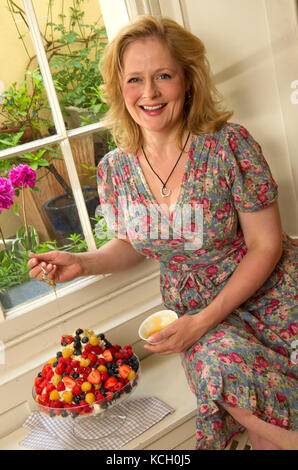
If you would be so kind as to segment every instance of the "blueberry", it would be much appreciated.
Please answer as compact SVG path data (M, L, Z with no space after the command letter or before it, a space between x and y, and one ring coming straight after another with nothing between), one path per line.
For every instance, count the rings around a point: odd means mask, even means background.
M68 343L64 342L61 342L61 346L67 346Z
M105 340L105 345L107 349L111 348L112 346L112 344L110 342L106 341Z
M117 399L120 397L120 391L116 391L114 394L114 398Z
M81 335L79 334L83 333L83 330L80 328L76 330L76 335Z
M105 338L105 335L101 333L102 334L99 334L96 336L102 340L106 339Z
M75 412L72 412L71 415L74 420L79 414Z
M56 355L57 359L58 359L63 356L61 351L60 351L59 352L58 351Z
M80 396L76 395L74 397L74 401L76 404L80 404L81 399Z
M65 410L64 409L61 413L62 418L63 417L67 417L68 415L67 411Z
M80 378L79 377L79 373L78 372L74 372L72 376L73 378L74 379Z
M81 350L77 349L74 350L74 355L78 356L79 355L81 354Z
M125 393L130 393L132 388L130 384L128 384L125 388Z
M50 409L50 417L55 417L56 415L54 411L55 410Z
M56 367L58 365L58 361L56 361L53 363L53 367Z
M42 377L42 373L40 371L37 376L40 377Z
M88 337L83 337L81 341L83 342L81 343L88 343L89 339Z
M104 402L100 404L100 406L102 409L106 409L108 406L108 402Z

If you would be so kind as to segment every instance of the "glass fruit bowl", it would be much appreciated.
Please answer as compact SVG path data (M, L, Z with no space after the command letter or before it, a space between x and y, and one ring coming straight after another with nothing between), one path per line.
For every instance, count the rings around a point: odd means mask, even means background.
M114 425L123 423L126 417L125 408L122 404L135 390L140 378L140 365L138 357L133 353L131 345L122 347L116 344L111 344L103 334L96 335L92 330L78 328L70 335L62 335L61 340L61 350L44 365L42 369L35 378L32 393L43 423L48 427L54 418L58 428L65 434L67 428L73 428L73 433L84 439L91 432L83 432L83 436L79 436L78 430L91 423L95 419L96 429L99 422L113 419Z
M137 387L140 377L140 370L139 361L136 355L132 356L138 361L138 368L133 379L122 385L122 388L117 387L118 382L109 389L107 389L93 393L92 388L88 391L84 392L80 395L74 395L74 399L71 403L68 403L56 400L51 401L52 406L41 403L42 399L36 394L35 385L32 390L32 394L38 409L42 413L52 418L59 418L64 420L69 418L79 420L86 417L97 416L104 413L125 400L130 397ZM75 400L77 403L72 402Z

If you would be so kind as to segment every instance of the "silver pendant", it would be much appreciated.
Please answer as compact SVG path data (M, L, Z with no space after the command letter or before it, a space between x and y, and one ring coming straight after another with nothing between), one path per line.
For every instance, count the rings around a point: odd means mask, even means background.
M164 197L169 197L171 193L171 190L166 188L167 187L163 186L160 191L161 196Z

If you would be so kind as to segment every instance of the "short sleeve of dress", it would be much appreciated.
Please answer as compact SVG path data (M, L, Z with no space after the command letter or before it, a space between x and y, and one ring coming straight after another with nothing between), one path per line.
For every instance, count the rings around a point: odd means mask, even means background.
M112 153L109 153L102 158L98 165L97 172L97 186L99 197L100 207L99 214L103 216L107 225L110 238L120 238L125 239L127 235L126 233L125 222L122 208L121 207L119 193L113 177L113 167L114 157Z
M269 166L263 154L260 146L243 126L233 124L229 126L227 135L226 150L223 154L224 170L227 182L232 193L233 202L236 209L243 212L256 211L271 204L278 197L278 187L272 176Z

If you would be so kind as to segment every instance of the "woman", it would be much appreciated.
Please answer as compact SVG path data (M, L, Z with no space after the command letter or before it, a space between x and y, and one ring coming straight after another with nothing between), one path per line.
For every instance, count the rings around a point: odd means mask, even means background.
M109 105L106 124L112 131L118 147L103 158L98 166L98 183L101 206L115 237L94 253L77 254L54 252L30 256L31 276L42 280L41 264L54 282L65 282L78 276L120 271L137 264L149 255L160 263L162 296L166 307L179 313L179 320L152 336L153 341L165 340L160 345L145 345L148 350L162 354L180 352L188 381L198 400L197 429L197 449L223 449L234 435L247 427L253 449L298 449L297 416L295 421L295 365L291 360L291 344L297 331L294 321L295 301L294 261L296 244L282 232L277 200L277 186L273 179L260 147L243 126L227 122L232 114L221 109L219 97L211 82L209 68L202 42L170 19L141 17L124 28L107 47L101 66Z

